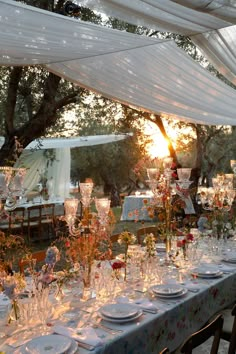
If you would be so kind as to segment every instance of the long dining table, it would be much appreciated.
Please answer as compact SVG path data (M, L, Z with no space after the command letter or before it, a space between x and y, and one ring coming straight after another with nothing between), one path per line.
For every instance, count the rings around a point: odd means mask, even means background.
M150 289L151 285L138 280L125 283L118 294L114 295L112 291L110 297L93 297L86 301L81 299L77 283L67 289L64 297L57 305L53 305L58 312L48 327L48 333L53 333L58 325L65 329L69 328L77 331L87 326L94 331L94 335L98 340L97 344L87 349L79 342L78 347L78 353L83 354L91 352L98 354L157 354L166 346L172 351L179 347L186 337L200 328L215 314L234 302L236 298L236 263L227 263L209 256L205 260L210 265L217 266L219 270L219 276L198 278L190 272L190 276L179 281L184 290L182 296L169 298L154 296ZM104 304L119 303L120 299L131 302L142 308L143 312L137 319L124 323L108 321L100 318L99 311ZM17 340L24 338L23 342L39 335L41 330L22 326L18 329L13 325L8 327L7 337L0 339L0 350L9 354L14 353L22 354L19 346L17 349ZM18 330L20 334L16 335Z

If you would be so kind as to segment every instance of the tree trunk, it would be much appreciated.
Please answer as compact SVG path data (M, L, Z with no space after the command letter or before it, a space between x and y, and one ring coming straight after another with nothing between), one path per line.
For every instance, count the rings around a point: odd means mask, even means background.
M0 151L0 166L9 165L7 166L12 166L21 154L23 150L29 143L45 134L47 128L53 125L57 118L56 112L58 108L58 104L56 100L56 95L61 78L55 75L50 73L45 83L44 95L40 106L38 112L34 115L32 119L18 129L14 129L13 122L15 105L16 105L17 90L19 83L21 72L18 68L14 68L11 73L6 106L7 107L6 114L6 130L5 141Z

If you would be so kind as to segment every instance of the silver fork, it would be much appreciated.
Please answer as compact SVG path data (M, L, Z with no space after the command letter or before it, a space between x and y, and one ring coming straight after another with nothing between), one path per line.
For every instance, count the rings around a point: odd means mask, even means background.
M89 351L91 351L95 349L95 346L82 342L78 341L80 340L75 339L75 341L79 344L77 345Z
M93 327L96 328L100 328L107 332L111 334L116 334L124 332L122 331L124 330L114 329L109 327L105 325L100 322L99 323L95 322L97 323L93 323Z

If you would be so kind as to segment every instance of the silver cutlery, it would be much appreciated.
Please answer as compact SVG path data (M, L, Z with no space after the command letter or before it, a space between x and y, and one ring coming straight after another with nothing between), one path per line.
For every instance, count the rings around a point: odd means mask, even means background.
M152 309L142 308L141 306L141 310L144 312L153 314L157 314L158 310L159 309Z
M95 346L91 345L87 343L82 342L75 338L73 339L79 344L77 345L89 351L91 351L95 349Z
M100 328L107 332L111 334L115 334L113 335L120 333L124 332L122 331L124 330L114 329L102 324L103 323L93 323L93 327L96 328Z

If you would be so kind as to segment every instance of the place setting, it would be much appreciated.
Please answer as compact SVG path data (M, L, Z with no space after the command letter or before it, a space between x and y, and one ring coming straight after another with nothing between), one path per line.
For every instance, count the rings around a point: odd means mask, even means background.
M235 264L236 266L236 253L234 252L229 252L225 254L222 260L222 261L226 263Z
M189 290L184 287L178 284L158 284L160 285L155 285L150 288L150 290L154 296L163 299L169 299L167 300L173 299L180 298L187 294L188 291Z
M223 275L223 271L217 266L206 264L202 264L202 265L192 270L192 275L197 277L199 278L208 279L212 279L221 277Z
M30 353L39 354L75 354L78 348L78 345L75 340L65 336L61 335L59 335L49 334L34 338L30 340L20 347L15 351L15 354L26 354Z
M140 318L143 314L143 310L131 304L125 303L115 303L113 304L107 304L103 306L99 309L99 316L104 320L110 322L121 324L131 322L136 320Z

